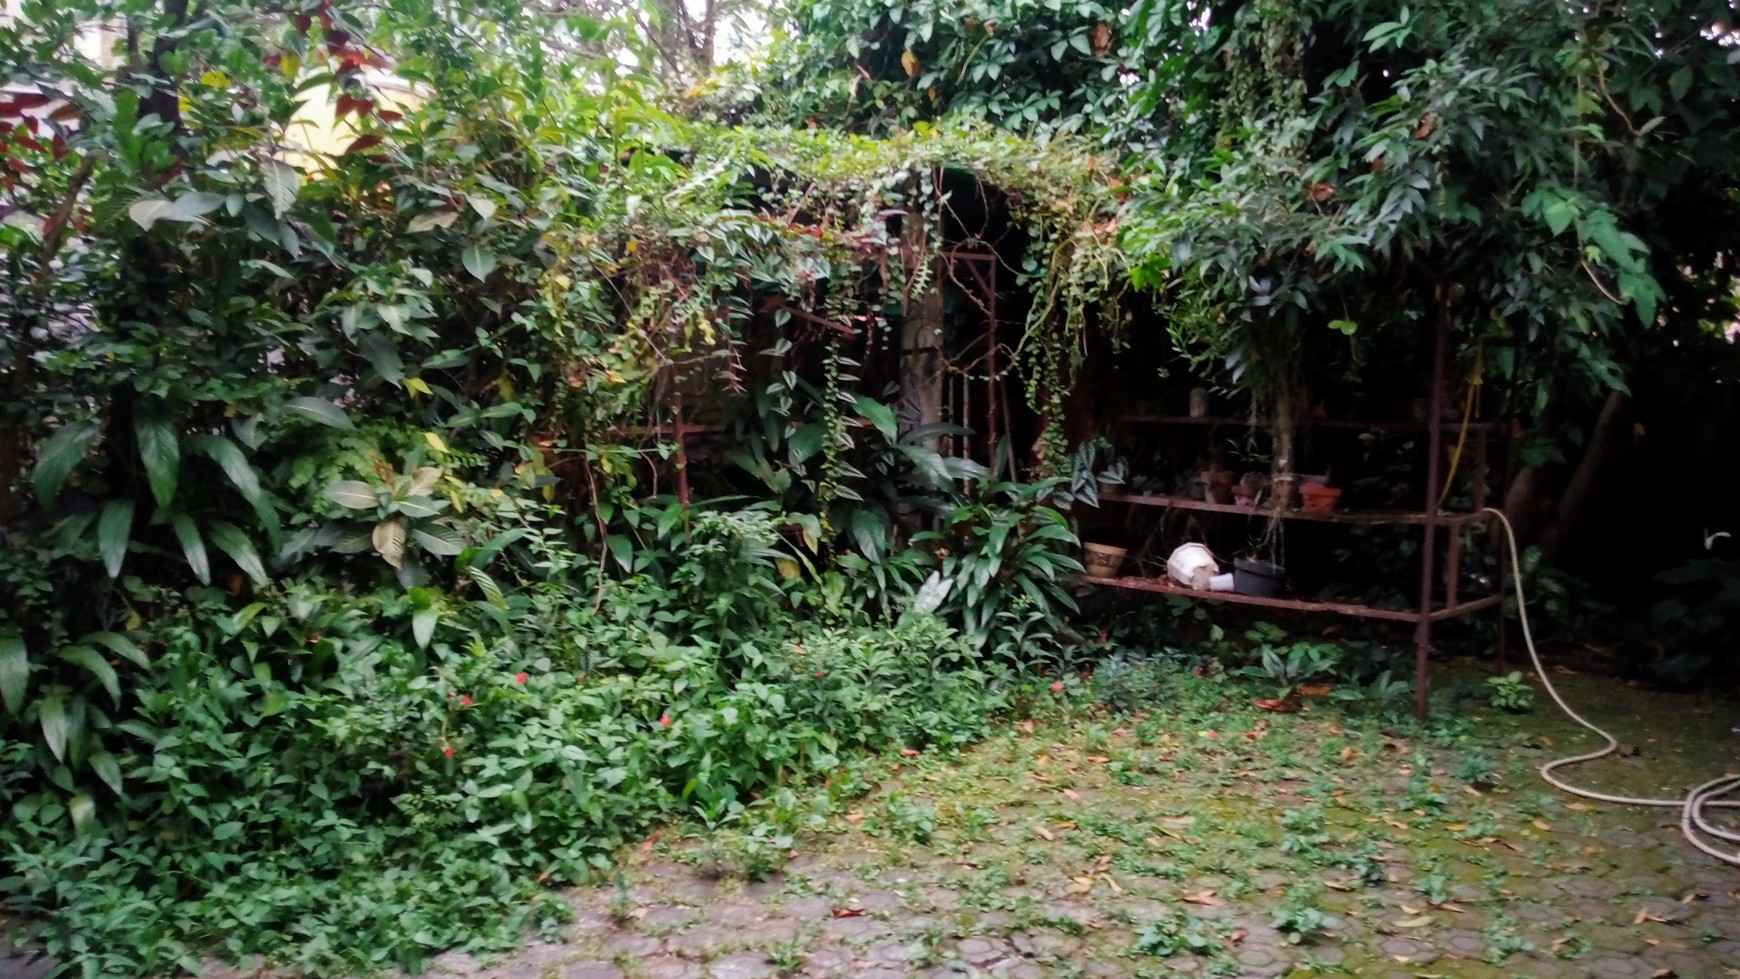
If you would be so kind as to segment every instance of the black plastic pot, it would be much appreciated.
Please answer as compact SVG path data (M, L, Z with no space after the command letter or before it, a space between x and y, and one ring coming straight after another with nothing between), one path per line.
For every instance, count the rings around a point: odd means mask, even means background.
M1274 563L1250 558L1238 557L1234 559L1234 589L1236 593L1257 597L1275 597L1280 593L1285 574L1284 567Z

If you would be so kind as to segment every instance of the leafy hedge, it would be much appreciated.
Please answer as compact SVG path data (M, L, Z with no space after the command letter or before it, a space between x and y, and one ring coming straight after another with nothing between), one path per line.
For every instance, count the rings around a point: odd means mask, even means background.
M47 947L90 976L163 974L210 947L231 958L254 954L323 974L390 966L417 969L424 958L450 946L508 947L523 926L559 922L565 906L540 886L577 880L609 864L611 849L662 822L695 814L719 822L739 812L749 793L840 767L847 758L884 745L958 744L979 734L999 701L973 651L932 616L884 628L827 629L770 623L732 646L660 628L672 596L648 585L608 585L601 596L559 584L511 598L504 629L487 599L445 614L427 650L415 641L416 602L398 588L338 595L323 581L296 581L265 589L237 613L225 593L201 588L153 622L153 667L129 686L130 727L145 746L118 759L128 787L126 830L68 814L66 796L29 779L31 745L13 740L0 755L0 800L13 814L0 835L12 871L4 886L13 911L46 916Z

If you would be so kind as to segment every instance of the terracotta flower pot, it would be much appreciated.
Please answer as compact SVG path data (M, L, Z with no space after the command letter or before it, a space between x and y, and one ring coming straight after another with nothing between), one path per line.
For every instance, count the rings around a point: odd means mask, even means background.
M1317 513L1326 513L1333 512L1342 492L1340 488L1316 483L1304 483L1298 490L1303 502L1303 508L1306 512Z

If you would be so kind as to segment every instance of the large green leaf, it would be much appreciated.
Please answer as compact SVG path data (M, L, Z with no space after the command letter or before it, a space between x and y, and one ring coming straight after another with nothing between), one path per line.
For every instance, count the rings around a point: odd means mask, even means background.
M96 529L98 549L110 578L118 577L124 563L131 535L135 504L130 500L111 500L102 511Z
M294 203L302 182L302 172L295 167L279 161L269 161L263 168L263 181L272 205L275 217L282 218Z
M445 510L448 505L445 501L438 500L428 497L411 497L395 502L394 509L398 512L414 519L420 519L436 516Z
M123 783L119 765L114 756L104 749L92 754L89 759L89 763L92 769L117 795L121 795L123 790Z
M489 603L499 609L505 610L507 606L505 596L498 583L486 572L480 567L473 566L466 569L468 575L484 594Z
M367 483L355 480L340 480L329 485L324 491L327 498L340 505L350 509L363 510L375 510L379 502L375 489Z
M857 395L854 399L854 406L858 413L867 419L890 441L897 439L897 425L893 409L865 395Z
M103 646L115 654L143 668L150 665L149 659L142 650L128 638L118 633L107 631L99 631L86 635L81 641L85 643L92 643Z
M474 243L467 246L462 253L462 262L467 271L480 281L486 280L495 267L497 259L493 251L484 246Z
M464 550L465 544L453 530L439 524L429 525L412 529L411 534L412 539L430 554L441 557L457 556Z
M62 427L39 449L33 477L33 484L37 500L45 508L51 508L71 472L82 458L98 432L98 426L90 423L79 423Z
M39 724L46 744L57 759L64 760L67 742L72 732L72 720L67 710L62 689L55 686L42 697L38 705Z
M135 432L139 450L153 495L158 505L167 508L173 501L179 477L180 461L180 449L178 436L169 419L158 411L141 411L135 417Z
M244 532L232 524L225 522L213 522L206 532L214 544L228 555L257 584L263 585L270 580L255 547Z
M202 435L192 440L195 449L217 463L229 480L249 503L257 505L264 499L264 493L257 473L238 445L226 438L220 436Z
M354 429L354 425L342 408L330 401L311 397L296 397L285 404L286 409L326 426L346 430Z
M861 509L853 512L850 523L851 531L859 549L867 559L873 562L880 560L881 546L887 535L886 527L875 513L869 510Z
M225 202L224 195L205 192L189 192L173 200L162 198L145 198L134 203L128 210L129 215L143 230L149 230L159 219L190 223L204 223L203 216L215 210Z
M184 555L197 580L204 584L210 584L210 568L207 552L198 530L192 518L185 514L176 513L170 517L170 523L183 549Z
M120 696L118 676L113 668L98 650L86 645L73 645L60 650L58 658L83 668L97 679L112 699L118 701Z
M15 631L0 633L0 698L8 715L15 715L22 709L24 696L27 690L29 674L28 650L21 636Z
M808 460L821 452L826 434L826 427L819 422L799 426L788 438L788 457L792 465L800 467Z

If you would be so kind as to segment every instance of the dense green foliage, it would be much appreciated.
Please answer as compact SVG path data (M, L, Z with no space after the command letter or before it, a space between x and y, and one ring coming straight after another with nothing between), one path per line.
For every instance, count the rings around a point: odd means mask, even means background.
M659 109L646 79L533 40L555 29L579 51L610 47L611 24L494 8L317 4L263 16L244 4L124 11L133 42L111 68L80 55L75 28L123 11L98 2L26 7L27 31L5 34L3 60L21 88L6 97L4 348L6 442L35 456L26 476L8 456L0 618L7 906L41 921L47 949L87 975L162 974L209 950L287 961L315 973L409 965L453 944L503 945L562 909L539 888L597 872L622 842L674 818L726 822L772 787L833 772L878 746L956 745L978 733L1026 672L1057 653L1073 535L1040 489L987 482L985 471L899 437L889 407L858 389L849 362L876 322L853 314L859 290L910 288L940 236L915 255L880 222L888 207L913 206L920 224L939 222L938 172L951 165L1027 190L1034 261L1025 281L1060 300L1034 314L1062 327L1033 347L1065 370L1083 293L1115 288L1114 235L1095 231L1106 183L1063 146L1040 154L1012 138L948 130L879 145L781 129L734 133L696 126ZM784 295L846 324L826 350L831 369L815 384L800 359L765 383L814 396L765 414L786 454L762 466L773 493L698 504L655 496L649 481L678 446L624 433L667 420L672 382L740 389L757 300ZM336 109L341 141L311 151L296 136L307 102ZM948 547L910 548L912 506L952 534ZM572 89L548 84L559 66L595 80Z
M1162 134L1164 162L1148 180L1125 231L1142 279L1173 294L1172 331L1181 347L1225 367L1264 403L1279 428L1292 427L1310 403L1309 378L1333 376L1335 364L1395 350L1395 333L1418 347L1441 311L1452 320L1461 354L1458 371L1528 395L1514 409L1537 422L1550 421L1554 398L1581 400L1619 385L1660 322L1679 340L1733 319L1734 133L1740 105L1727 4L1675 1L1580 8L1554 3L1457 2L1413 9L1380 3L1196 4L1156 0L1137 6L1131 45L1152 55L1138 105Z
M975 120L1046 138L1059 134L1104 132L1106 121L1122 112L1120 85L1131 77L1122 56L1121 12L1094 0L1067 3L1051 2L912 4L895 0L866 4L803 0L782 11L791 41L775 47L768 61L750 71L726 72L710 99L780 119L877 134L897 131L924 122Z

